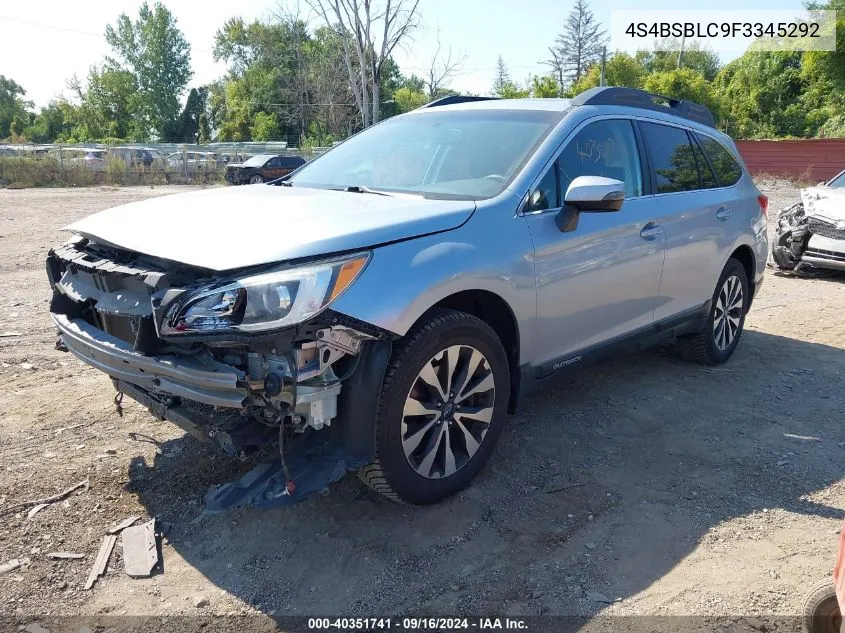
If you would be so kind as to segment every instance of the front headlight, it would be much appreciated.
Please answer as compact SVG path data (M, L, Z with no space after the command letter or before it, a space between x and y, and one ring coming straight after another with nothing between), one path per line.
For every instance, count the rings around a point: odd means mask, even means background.
M164 336L192 333L208 333L224 331L255 332L277 329L303 322L320 312L342 293L358 276L368 261L369 254L350 257L244 277L187 292L168 309L162 322L161 332Z

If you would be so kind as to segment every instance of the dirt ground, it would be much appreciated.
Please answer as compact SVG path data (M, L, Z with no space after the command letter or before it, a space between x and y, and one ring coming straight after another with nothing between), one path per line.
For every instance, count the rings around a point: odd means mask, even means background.
M511 421L490 464L471 488L439 506L419 508L385 502L350 475L321 497L294 507L272 510L247 509L197 520L207 488L239 475L245 466L220 456L126 399L123 418L116 415L109 378L54 348L55 337L48 313L49 290L43 263L48 248L62 240L62 225L93 212L126 202L186 190L174 187L0 190L0 334L21 333L0 338L0 563L19 558L22 567L0 575L0 615L24 618L47 614L233 614L370 616L392 614L599 614L753 616L798 614L809 589L830 577L838 529L845 510L845 432L841 423L845 401L845 285L838 279L801 279L768 272L735 357L725 366L709 369L684 361L672 345L603 364L545 385ZM135 513L171 524L162 546L164 570L146 580L124 575L119 541L107 572L89 592L82 589L106 528ZM87 477L91 486L27 519L27 510L2 514L17 502L49 496ZM798 191L785 183L768 182L771 214L798 199ZM57 550L85 554L80 560L52 560L46 554Z

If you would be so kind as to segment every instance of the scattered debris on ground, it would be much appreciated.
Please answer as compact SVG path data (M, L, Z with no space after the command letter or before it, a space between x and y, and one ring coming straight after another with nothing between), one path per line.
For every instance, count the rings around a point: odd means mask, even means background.
M108 562L117 539L117 535L104 535L101 547L99 551L96 559L91 569L84 588L87 590L91 589L97 579L105 573Z
M117 534L121 532L132 525L141 518L141 515L135 515L122 521L108 530L106 534Z
M83 492L88 491L90 484L88 477L63 491L55 495L41 499L19 503L0 510L0 517L4 514L11 513L23 508L33 505L38 509L33 508L29 513L28 518L32 518L40 509L58 501L62 500L73 492L79 489L83 489Z
M51 552L47 553L48 558L57 559L81 559L85 557L85 555L80 553L62 552Z
M122 531L123 558L125 571L130 577L145 577L151 575L152 571L159 562L155 532L155 518L139 526L128 527Z

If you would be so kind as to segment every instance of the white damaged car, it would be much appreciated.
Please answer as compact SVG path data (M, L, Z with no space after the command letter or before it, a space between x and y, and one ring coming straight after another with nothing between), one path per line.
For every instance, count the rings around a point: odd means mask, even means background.
M828 275L835 271L845 271L845 170L827 182L801 190L801 201L779 212L775 238L772 244L772 256L777 267L782 270L790 270L806 276Z

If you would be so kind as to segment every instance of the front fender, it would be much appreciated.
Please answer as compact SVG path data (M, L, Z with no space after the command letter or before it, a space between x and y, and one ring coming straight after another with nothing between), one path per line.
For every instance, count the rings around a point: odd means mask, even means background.
M462 291L481 290L496 294L506 302L516 316L520 334L520 349L527 352L536 312L536 298L531 239L524 218L514 215L497 219L495 209L480 209L464 226L451 231L422 237L377 248L365 270L355 282L331 307L336 311L404 336L423 313L447 297Z

